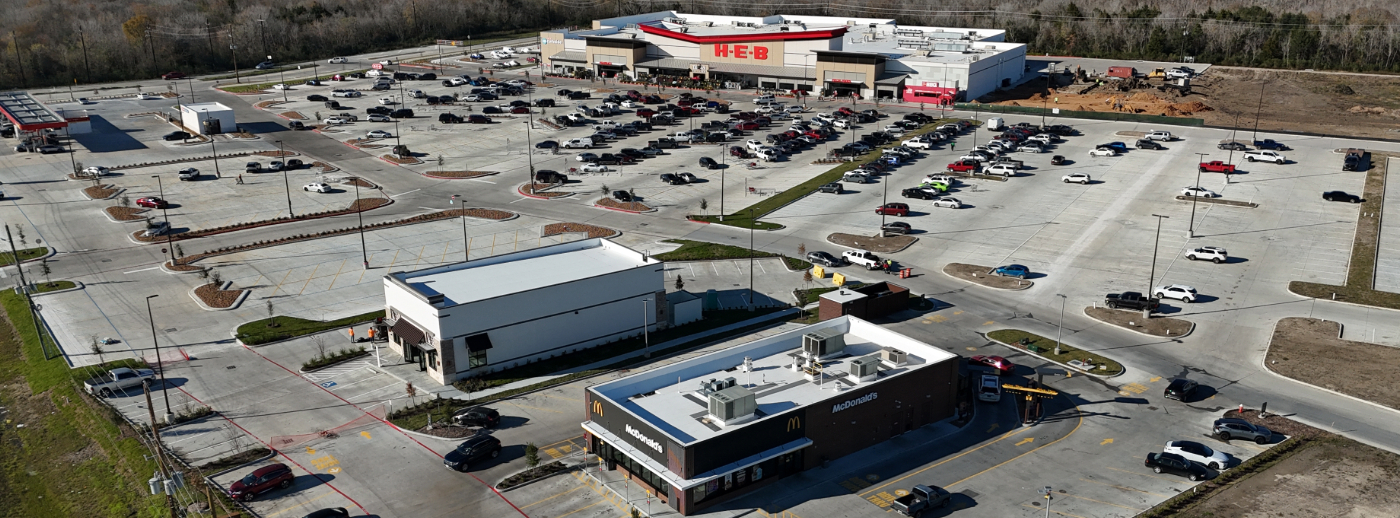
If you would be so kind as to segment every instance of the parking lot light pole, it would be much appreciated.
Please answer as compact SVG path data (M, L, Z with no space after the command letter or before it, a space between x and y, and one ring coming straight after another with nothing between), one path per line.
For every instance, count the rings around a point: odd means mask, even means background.
M469 240L467 234L467 226L465 210L465 200L464 196L453 194L449 201L451 203L455 200L459 200L463 201L462 207L458 210L460 210L462 225L462 235L464 246L464 262L469 262Z
M1188 239L1194 238L1194 215L1196 210L1197 200L1199 197L1199 193L1196 195L1192 196L1192 207L1191 218L1188 225ZM1197 181L1195 186L1200 189L1200 183L1201 167L1198 166L1197 171ZM1198 163L1204 163L1204 158L1209 155L1206 153L1196 153L1200 158Z
M1060 294L1056 294L1056 296L1062 299L1062 305L1059 324L1059 328L1057 334L1056 346L1053 353L1057 356L1061 354L1061 342L1063 327L1063 320L1065 305L1067 299L1066 295Z
M216 178L221 178L221 174L220 172L214 134L208 135L211 146L211 150L213 154L213 161L216 172ZM207 108L202 110L205 114L206 121L208 117Z
M531 132L531 128L533 125L533 120L526 120L525 124L527 128L527 146L526 151L529 170L529 176L527 180L530 186L531 195L535 193L535 169L533 165L533 148Z
M749 253L750 263L749 290L748 311L754 311L753 279L754 279L753 271L754 267L754 228L756 223L753 219L753 209L751 206L749 209L750 245Z
M355 194L356 198L353 206L356 210L359 234L362 246L362 259L365 270L368 270L367 248L365 243L363 221L362 215L363 209L358 206L360 199L359 184L361 178L355 177L351 183L355 188Z
M152 334L152 338L156 356L156 363L159 369L161 384L162 396L165 401L167 422L173 413L170 407L166 382L165 383L164 371L159 351L158 341L154 324L153 315L150 304L150 299L160 296L157 293L146 297L146 303L148 311L148 316Z
M1150 299L1152 294L1152 285L1155 280L1155 265L1160 239L1161 219L1169 219L1169 216L1152 214L1152 216L1158 218L1156 236L1154 239L1154 249L1152 257L1151 267L1149 281L1145 295ZM1150 318L1151 310L1149 305L1144 305L1144 318Z
M191 93L191 104L196 104L195 92L193 88L192 81L193 77L186 77L187 81L187 85Z
M168 227L166 232L167 240L167 245L166 250L169 252L172 268L175 264L175 260L171 236L173 232L173 227L170 223L166 206L168 206L163 194L163 186L161 177L156 174L151 177L157 179L158 183L158 190L160 198L165 205L161 207L163 217Z
M402 145L401 143L399 127L399 123L398 119L394 119L395 129L394 136L396 140L396 148L398 148Z
M1257 132L1259 124L1260 115L1262 110L1262 102L1267 81L1261 84L1261 91L1256 110L1256 120L1253 132L1253 140L1258 140L1257 136Z
M285 82L285 74L283 69L279 69L279 82L282 86L282 92L284 99L284 103L288 102L286 93L289 86ZM271 59L271 56L268 56L269 60Z
M1043 97L1042 120L1042 129L1046 125L1045 116L1045 112L1049 110L1047 105L1050 91L1050 86L1051 78L1054 72L1055 63L1051 62L1047 68L1046 81L1046 88Z
M287 172L287 168L285 165L285 152L282 139L276 141L279 147L279 154L284 162L282 169L283 174L284 172L284 185L286 188L286 193L289 213L289 217L296 218L292 209L292 202L290 196L290 186Z

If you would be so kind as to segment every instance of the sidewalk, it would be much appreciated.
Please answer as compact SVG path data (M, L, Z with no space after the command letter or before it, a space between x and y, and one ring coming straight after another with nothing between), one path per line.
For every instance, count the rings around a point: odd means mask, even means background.
M468 400L481 398L504 392L545 382L571 374L605 367L621 361L643 357L649 351L660 351L688 341L709 337L729 331L765 322L778 322L792 317L797 310L790 309L775 312L739 322L693 334L686 337L652 345L649 349L634 351L584 365L565 369L554 374L535 377L468 394L450 385L440 385L424 372L419 370L417 363L403 363L402 357L388 349L383 342L379 342L380 364L378 369L406 383L411 382L417 388L437 397ZM362 332L367 333L367 325L364 329L356 329L356 337Z

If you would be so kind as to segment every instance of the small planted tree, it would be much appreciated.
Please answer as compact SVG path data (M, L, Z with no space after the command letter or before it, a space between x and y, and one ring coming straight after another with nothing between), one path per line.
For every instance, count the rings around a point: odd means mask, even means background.
M209 278L211 283L217 288L222 287L222 277L220 272L216 270L210 269L209 272Z
M184 255L182 248L179 244L175 244L177 245L174 245L174 250L176 254L177 257L183 259Z
M91 352L98 357L99 365L105 363L103 359L104 350L102 342L96 336L92 336L89 347Z
M277 327L274 315L274 303L269 299L265 301L265 306L266 310L269 320L268 327Z
M807 251L804 243L800 243L798 249L799 254L799 258L805 259Z
M707 216L708 214L707 210L709 205L707 199L702 198L699 205L700 209L702 210L702 214Z
M51 267L47 263L47 258L41 260L40 265L40 271L44 278L45 278L46 286L51 287L55 284L50 280L51 271Z
M318 333L318 334L313 335L312 341L317 351L316 359L324 359L326 356L326 346L323 335Z
M127 195L123 194L119 200L119 204L123 207L130 207L131 203L131 198Z
M804 271L803 275L803 279L804 283L810 287L810 284L814 281L814 277L810 269Z
M677 275L675 285L675 290L680 291L684 289L684 282L681 276Z
M609 195L610 191L609 187L605 184L604 183L601 187L601 193L605 196Z
M410 400L410 406L414 405L414 399L417 394L417 389L413 386L412 382L407 382L405 392Z
M538 467L540 461L539 456L539 448L532 442L528 442L525 446L525 460L528 468L532 471Z

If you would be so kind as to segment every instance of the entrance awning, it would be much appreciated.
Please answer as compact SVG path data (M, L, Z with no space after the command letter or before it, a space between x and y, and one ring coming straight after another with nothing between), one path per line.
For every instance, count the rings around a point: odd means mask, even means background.
M404 318L399 318L393 325L391 329L395 336L399 338L402 343L415 345L424 343L426 336L424 332Z
M876 86L893 86L901 84L908 78L908 74L897 74L893 75L887 75L876 80Z
M580 423L584 430L606 442L615 449L624 453L635 461L645 466L675 488L684 491L724 475L759 463L778 456L805 448L813 444L812 440L804 437L735 461L688 479L682 479L646 454L634 448L619 437L591 421Z

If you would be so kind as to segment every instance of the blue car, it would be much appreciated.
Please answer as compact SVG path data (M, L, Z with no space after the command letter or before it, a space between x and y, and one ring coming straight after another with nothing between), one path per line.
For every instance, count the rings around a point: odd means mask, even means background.
M896 155L887 155L881 157L880 162L885 164L892 165L899 165L901 162L901 158Z
M1013 264L996 268L993 272L994 275L1010 277L1014 277L1019 279L1023 279L1029 274L1029 269L1022 265Z
M1122 153L1128 151L1128 146L1123 142L1112 142L1108 143L1102 144L1097 147L1105 147L1110 148L1118 152Z

